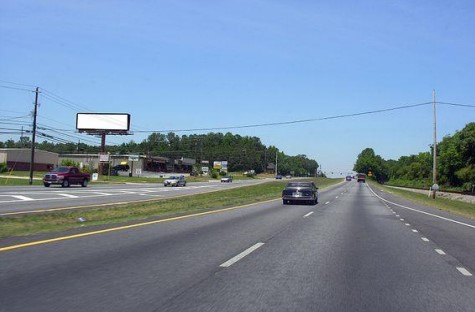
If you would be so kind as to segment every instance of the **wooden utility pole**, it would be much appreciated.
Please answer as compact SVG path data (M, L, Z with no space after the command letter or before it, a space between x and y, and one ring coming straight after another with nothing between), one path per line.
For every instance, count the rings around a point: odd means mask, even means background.
M34 111L33 116L32 137L31 155L30 162L30 170L29 181L29 185L32 185L33 181L33 173L35 164L34 160L35 154L35 149L36 133L37 111L38 103L39 87L37 87L35 93Z

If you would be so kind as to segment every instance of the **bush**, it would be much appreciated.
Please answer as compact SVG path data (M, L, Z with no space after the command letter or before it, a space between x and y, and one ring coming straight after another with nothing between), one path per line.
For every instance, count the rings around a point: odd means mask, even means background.
M0 163L0 173L3 173L8 171L7 165L5 161L4 163Z
M227 174L228 173L224 171L220 171L219 174L221 176L226 176Z
M61 162L61 166L72 166L79 167L80 165L80 163L70 159L63 159Z
M213 179L217 179L218 177L218 173L216 171L212 171L211 176Z

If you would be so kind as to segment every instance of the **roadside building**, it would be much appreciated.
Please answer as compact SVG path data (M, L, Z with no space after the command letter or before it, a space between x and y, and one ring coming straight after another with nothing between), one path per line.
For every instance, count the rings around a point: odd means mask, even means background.
M31 149L27 148L2 148L0 151L0 163L6 163L9 170L20 171L30 171L31 153ZM56 153L35 149L34 164L33 171L48 171L54 168L58 164L59 158L58 154Z

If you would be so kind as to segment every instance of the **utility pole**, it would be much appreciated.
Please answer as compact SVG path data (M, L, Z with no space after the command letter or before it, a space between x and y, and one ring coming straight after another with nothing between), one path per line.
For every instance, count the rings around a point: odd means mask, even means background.
M433 91L433 177L432 194L432 198L436 198L436 192L437 192L439 188L437 184L437 140L436 113L436 103L435 88Z
M276 157L275 172L276 177L278 174L278 149L276 152Z
M37 111L38 103L39 87L37 87L35 91L35 95L34 110L33 118L32 137L31 155L30 164L30 165L29 185L32 185L33 181L33 172L35 163L34 162L35 153L36 129Z

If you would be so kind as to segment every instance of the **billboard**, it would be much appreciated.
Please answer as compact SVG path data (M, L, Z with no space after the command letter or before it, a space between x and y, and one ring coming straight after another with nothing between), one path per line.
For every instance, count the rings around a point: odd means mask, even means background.
M76 129L80 132L92 132L96 131L119 132L128 132L130 128L130 114L122 113L78 113L76 119Z

